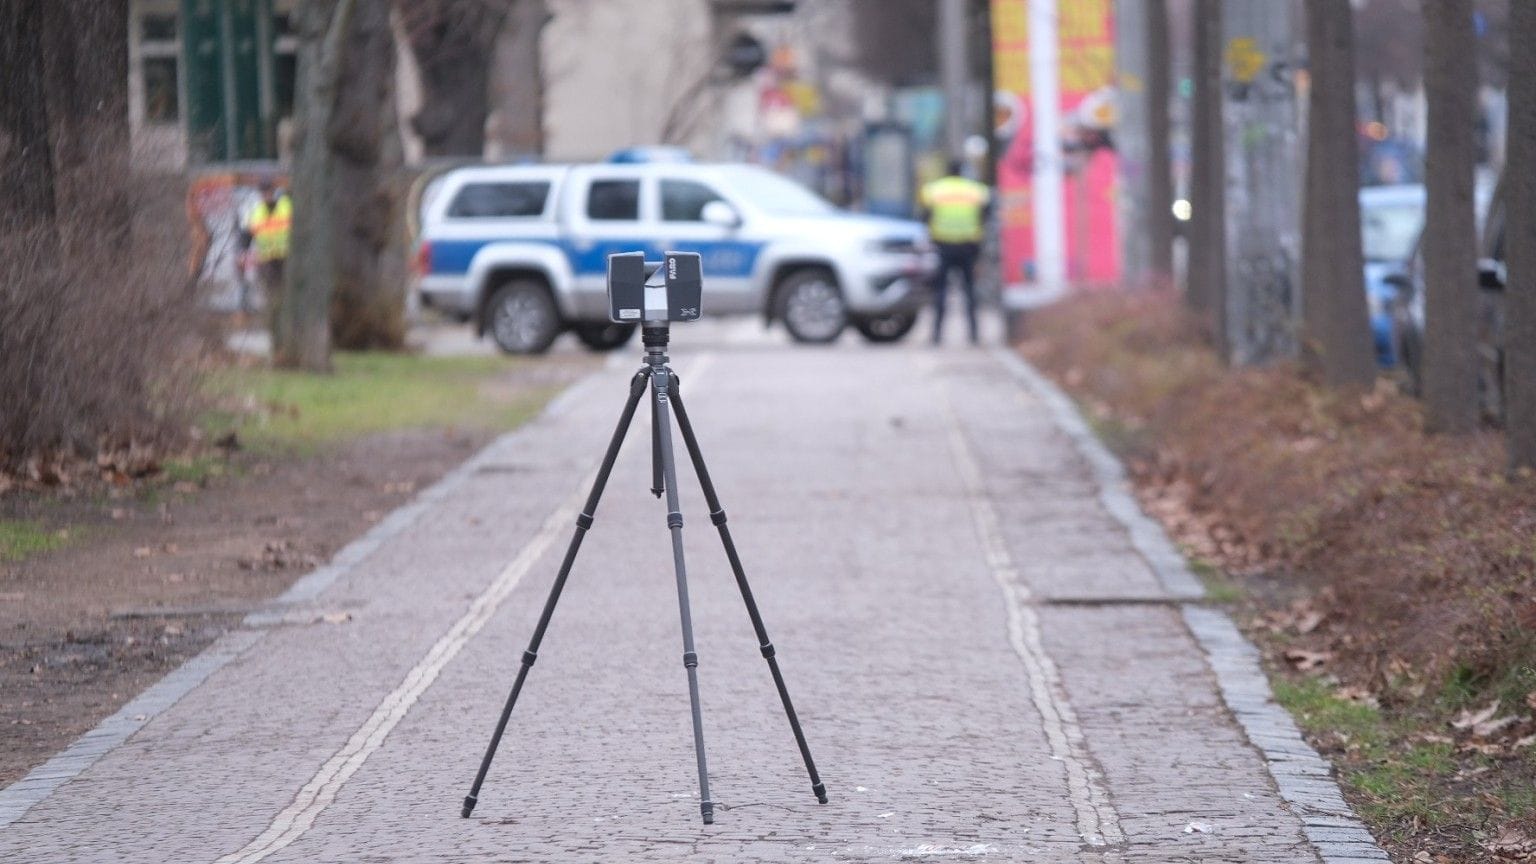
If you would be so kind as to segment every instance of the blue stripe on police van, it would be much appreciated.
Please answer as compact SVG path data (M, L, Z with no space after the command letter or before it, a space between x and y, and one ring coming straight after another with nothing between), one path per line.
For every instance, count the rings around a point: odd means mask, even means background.
M553 245L564 253L574 272L581 277L605 274L608 254L643 251L650 257L659 259L663 251L697 252L701 255L704 277L737 278L750 276L765 243L738 241L680 241L671 244L664 250L654 243L636 239L605 240L580 243L570 240L528 238L515 241ZM486 245L511 238L465 240L431 240L431 275L466 275L474 257Z

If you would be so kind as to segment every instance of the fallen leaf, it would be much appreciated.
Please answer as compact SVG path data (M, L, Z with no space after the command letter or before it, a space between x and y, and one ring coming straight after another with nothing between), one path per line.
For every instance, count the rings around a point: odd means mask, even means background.
M1517 828L1507 828L1494 840L1484 844L1484 848L1502 860L1525 862L1536 860L1536 841Z
M1475 711L1471 709L1466 709L1459 713L1450 723L1452 728L1462 731L1471 730L1479 724L1488 722L1498 710L1499 701L1495 700L1483 709Z
M1315 611L1311 611L1299 617L1294 624L1296 631L1300 634L1307 634L1313 632L1321 624L1325 617L1324 613Z
M1306 671L1322 667L1333 657L1331 652L1310 651L1293 647L1284 652L1285 659L1290 662L1299 670Z
M1380 703L1376 696L1364 688L1356 686L1345 686L1336 690L1335 695L1348 701L1379 709Z

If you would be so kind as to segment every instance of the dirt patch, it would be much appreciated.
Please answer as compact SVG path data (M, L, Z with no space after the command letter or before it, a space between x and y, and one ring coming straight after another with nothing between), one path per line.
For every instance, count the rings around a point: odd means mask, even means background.
M1536 477L1506 477L1501 436L1492 431L1454 439L1425 436L1420 406L1385 380L1370 394L1338 394L1317 386L1294 368L1227 370L1217 361L1173 297L1141 294L1087 297L1035 315L1021 351L1076 396L1101 435L1125 457L1144 507L1163 522L1213 579L1226 582L1241 622L1266 651L1272 672L1297 689L1276 688L1340 769L1353 800L1400 861L1486 861L1509 831L1536 836L1536 559Z
M262 604L481 447L492 435L486 432L407 431L382 434L331 448L322 457L281 459L232 456L223 475L201 485L161 480L119 498L85 495L7 500L6 516L27 518L46 526L67 524L77 537L60 550L0 568L0 723L6 743L0 750L0 787L13 782L238 623L244 613Z
M220 391L197 428L203 444L173 457L146 449L123 470L112 453L74 457L55 471L0 477L0 557L0 788L15 781L209 644L398 507L477 451L499 433L533 417L547 400L600 361L586 353L540 358L338 355L335 375L313 376L274 372L253 361L219 360Z

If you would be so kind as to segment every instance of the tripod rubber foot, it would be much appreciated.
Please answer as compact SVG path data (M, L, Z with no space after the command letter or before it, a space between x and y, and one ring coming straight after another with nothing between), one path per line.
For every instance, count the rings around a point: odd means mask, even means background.
M813 785L813 791L815 794L819 803L823 804L827 803L828 800L824 784L818 782Z
M477 797L473 795L468 795L464 800L461 812L461 818L469 818L471 815L477 803Z
M714 823L713 807L712 802L701 802L701 811L703 824L710 825Z

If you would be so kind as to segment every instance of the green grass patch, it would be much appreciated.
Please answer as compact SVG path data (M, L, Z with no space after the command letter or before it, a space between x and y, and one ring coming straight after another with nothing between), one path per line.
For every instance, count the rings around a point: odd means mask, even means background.
M1241 588L1232 581L1223 570L1206 560L1186 555L1190 569L1201 582L1205 590L1205 599L1216 604L1234 604L1242 600L1245 596Z
M1273 681L1276 700L1294 715L1301 726L1324 744L1338 747L1333 756L1344 783L1358 795L1361 815L1374 825L1382 826L1401 842L1424 830L1451 829L1460 826L1481 824L1489 819L1490 804L1497 802L1497 810L1510 814L1530 814L1536 806L1536 791L1526 784L1480 784L1471 779L1494 764L1490 757L1459 752L1450 740L1426 740L1423 733L1440 731L1439 727L1414 717L1387 718L1377 708L1338 697L1328 685L1315 679L1295 680L1280 679Z
M400 429L462 428L495 432L515 427L538 411L553 393L554 387L530 387L511 380L518 361L497 357L430 357L377 353L336 353L332 375L269 369L237 369L216 376L213 384L220 409L205 415L203 426L213 436L234 428L247 449L311 451L332 442Z
M161 465L161 476L169 483L187 482L200 484L209 479L224 475L228 470L227 459L210 455L201 455L188 458L177 458L168 460Z
M1329 733L1343 735L1350 746L1373 750L1381 745L1385 732L1385 725L1378 710L1370 705L1353 702L1336 696L1331 688L1319 680L1310 678L1298 680L1277 679L1273 683L1276 700L1296 717L1303 727L1318 734Z
M68 535L45 529L36 522L23 520L0 520L0 561L15 563L32 555L53 550L62 547L68 540Z

